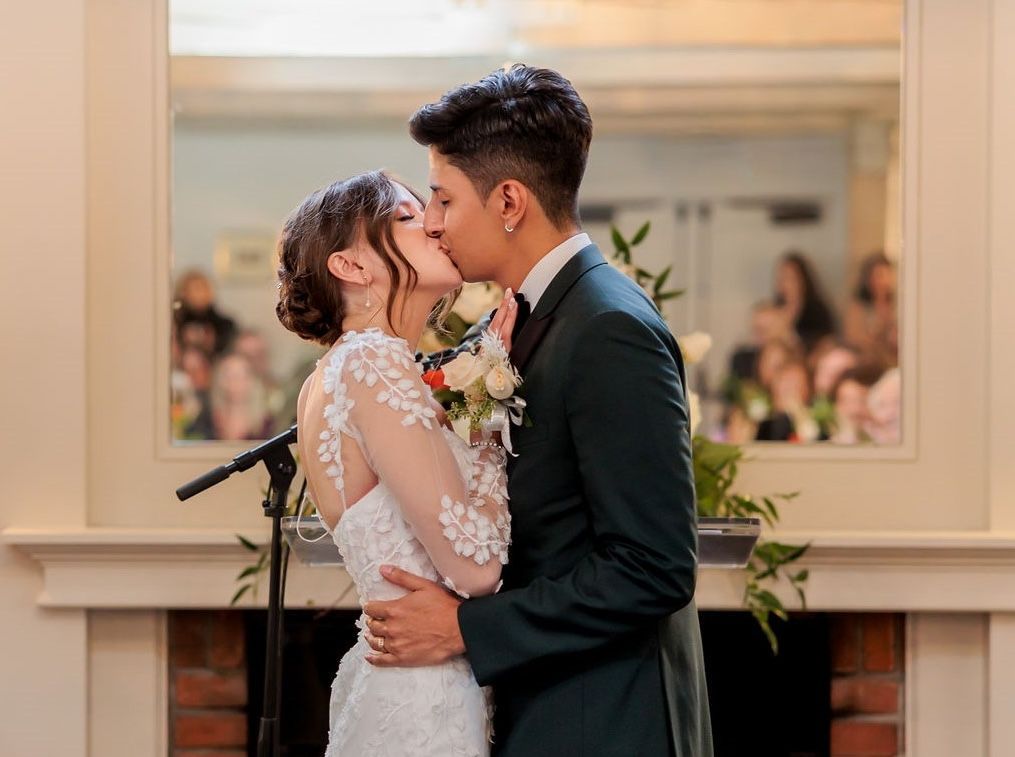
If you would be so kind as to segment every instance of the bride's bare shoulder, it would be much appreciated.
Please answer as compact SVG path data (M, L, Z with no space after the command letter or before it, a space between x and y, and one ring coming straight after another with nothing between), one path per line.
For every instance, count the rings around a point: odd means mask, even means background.
M317 381L317 376L319 369L315 368L306 378L300 390L297 401L297 423L303 423L305 418L305 411L308 399L312 390Z

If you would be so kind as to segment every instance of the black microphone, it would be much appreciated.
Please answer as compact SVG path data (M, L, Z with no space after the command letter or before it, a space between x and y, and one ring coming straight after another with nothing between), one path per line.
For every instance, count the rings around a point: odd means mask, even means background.
M255 447L240 453L229 463L215 468L178 488L176 494L179 500L183 501L225 480L234 473L247 470L280 446L287 446L297 441L297 425L293 424L289 429Z

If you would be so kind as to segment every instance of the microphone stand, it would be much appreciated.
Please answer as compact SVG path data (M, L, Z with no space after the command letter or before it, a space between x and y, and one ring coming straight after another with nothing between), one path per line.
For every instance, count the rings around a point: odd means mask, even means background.
M289 489L296 472L296 462L288 446L297 440L297 427L294 423L288 430L257 446L239 454L228 464L214 469L175 490L178 498L183 501L223 481L234 473L245 471L262 460L269 471L270 483L267 497L262 503L264 515L272 519L270 551L268 615L266 641L265 674L262 715L259 728L257 752L258 757L278 757L280 753L279 706L281 696L282 626L282 580L283 559L281 529L281 519L286 513Z

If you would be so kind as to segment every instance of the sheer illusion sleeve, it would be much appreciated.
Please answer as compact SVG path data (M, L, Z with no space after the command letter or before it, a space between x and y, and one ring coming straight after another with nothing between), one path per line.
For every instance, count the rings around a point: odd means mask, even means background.
M355 343L342 368L349 424L371 468L396 499L404 517L448 586L463 596L490 594L498 589L502 564L506 564L510 532L503 449L487 447L471 447L442 428L429 398L429 391L405 342L384 336Z

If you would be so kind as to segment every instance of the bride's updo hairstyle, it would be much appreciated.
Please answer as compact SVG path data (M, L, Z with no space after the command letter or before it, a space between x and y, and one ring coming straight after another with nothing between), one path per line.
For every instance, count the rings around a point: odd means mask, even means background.
M330 346L342 335L342 323L345 315L340 282L328 270L328 258L332 253L350 248L360 241L369 245L382 259L390 275L392 295L401 289L403 274L408 278L407 292L412 293L419 275L395 244L392 225L399 203L396 183L424 202L413 189L380 171L374 171L354 176L312 193L290 215L284 225L278 245L280 264L278 271L279 295L276 312L281 323L289 330L307 340ZM396 297L390 296L387 303L387 317L390 324Z

